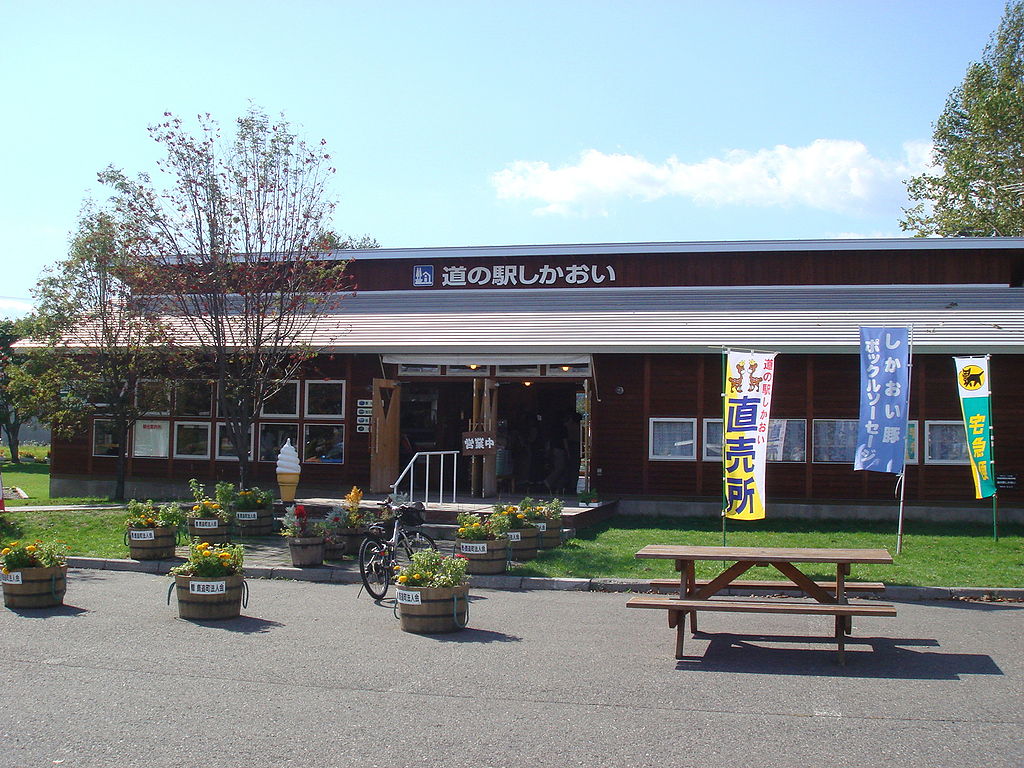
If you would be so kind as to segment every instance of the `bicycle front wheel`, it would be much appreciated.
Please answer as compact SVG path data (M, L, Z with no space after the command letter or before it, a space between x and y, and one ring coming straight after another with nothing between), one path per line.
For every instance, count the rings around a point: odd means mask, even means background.
M387 593L393 574L393 561L387 543L377 537L367 537L361 544L359 552L359 563L361 579L365 589L375 600L382 600Z

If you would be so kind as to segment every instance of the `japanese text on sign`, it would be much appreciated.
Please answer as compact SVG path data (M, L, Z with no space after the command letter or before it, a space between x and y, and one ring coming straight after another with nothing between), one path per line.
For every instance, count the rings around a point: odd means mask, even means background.
M191 594L226 594L226 581L213 581L205 582L192 580L189 585Z
M494 455L497 451L497 445L495 433L485 432L475 432L466 432L462 434L462 454L471 456L476 455Z
M854 470L870 470L900 474L904 469L909 403L909 330L904 327L860 327L861 390L858 438L854 461Z
M747 519L762 519L765 515L764 492L764 480L767 451L770 407L774 385L774 353L743 353L730 350L727 355L723 440L723 470L725 489L725 515L732 518Z
M615 269L611 265L601 266L593 264L575 264L568 266L553 266L545 264L539 268L522 265L466 266L446 266L442 268L441 286L446 287L488 286L493 287L527 286L536 285L540 286L560 284L569 285L597 285L607 282L611 283L616 281Z

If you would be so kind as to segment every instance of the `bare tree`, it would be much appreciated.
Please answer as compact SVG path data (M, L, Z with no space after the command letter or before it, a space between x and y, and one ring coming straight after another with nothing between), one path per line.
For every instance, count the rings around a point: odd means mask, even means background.
M145 174L133 180L120 171L109 167L99 178L115 190L114 205L143 277L140 286L154 297L154 305L170 312L181 333L200 354L218 382L218 408L239 461L240 486L249 486L251 432L264 402L315 352L314 335L350 287L343 262L332 257L330 248L338 242L327 226L335 204L328 199L326 183L334 172L324 141L313 147L297 137L283 118L272 122L264 112L254 109L237 119L234 139L223 142L216 122L208 115L200 117L198 135L187 133L180 120L166 112L164 122L150 127L151 136L167 150L160 167L170 183L159 190Z

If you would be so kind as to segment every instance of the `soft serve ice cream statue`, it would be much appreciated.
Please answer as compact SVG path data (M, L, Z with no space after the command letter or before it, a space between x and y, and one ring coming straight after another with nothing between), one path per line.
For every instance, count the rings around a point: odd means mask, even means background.
M291 444L290 437L280 450L276 469L278 482L280 489L282 502L290 502L294 500L301 469L296 448Z

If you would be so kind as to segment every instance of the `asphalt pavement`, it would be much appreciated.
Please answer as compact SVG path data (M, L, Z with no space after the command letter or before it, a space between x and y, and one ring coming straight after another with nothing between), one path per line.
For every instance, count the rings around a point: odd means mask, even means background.
M662 612L627 610L623 593L548 590L510 591L474 589L469 629L445 637L403 634L389 605L373 603L356 585L271 579L250 580L250 603L238 620L200 623L181 620L166 599L169 578L152 574L73 569L64 608L0 612L0 767L266 766L434 766L478 768L514 766L757 766L1024 766L1024 657L1021 653L1024 605L957 601L897 603L898 617L856 619L845 668L837 665L829 617L717 614L703 617L704 636L686 640L687 659L673 659L673 635Z

